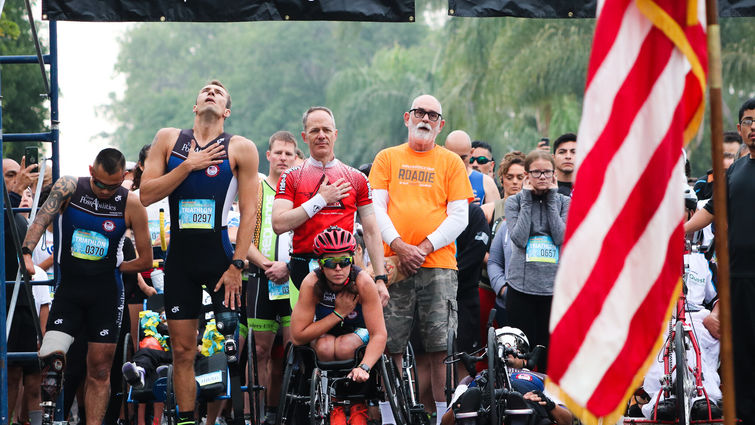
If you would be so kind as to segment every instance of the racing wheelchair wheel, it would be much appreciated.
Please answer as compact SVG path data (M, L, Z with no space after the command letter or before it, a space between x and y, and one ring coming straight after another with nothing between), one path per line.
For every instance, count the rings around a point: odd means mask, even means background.
M327 389L323 384L323 376L322 372L319 368L315 368L312 373L310 384L310 404L309 416L311 425L324 425L328 424L328 416L329 410Z
M130 388L125 378L121 380L122 402L122 410L124 417L125 424L131 424L134 419L130 415L128 400ZM131 337L131 333L126 333L124 338L122 362L123 365L132 358L134 351L133 342Z
M382 384L386 399L389 403L394 415L395 425L409 425L409 417L407 412L409 404L403 391L402 382L393 359L383 354L380 363L380 372L382 380Z
M258 367L256 351L256 344L253 331L250 327L248 334L246 343L247 347L247 388L250 410L250 415L254 424L262 424L265 419L265 397L267 389L259 385L258 374Z
M164 405L164 417L168 425L177 425L178 412L173 377L173 365L169 365L168 367L166 387L166 393Z
M450 405L453 394L455 390L457 379L455 365L451 363L446 363L446 373L445 396L447 405ZM447 335L447 358L451 358L456 351L456 335L454 330L449 328Z
M289 343L287 347L284 366L284 372L281 383L281 389L278 410L276 417L276 425L292 424L306 417L307 412L302 412L302 405L307 402L308 396L303 396L305 389L306 380L303 374L304 365L297 353L293 344Z

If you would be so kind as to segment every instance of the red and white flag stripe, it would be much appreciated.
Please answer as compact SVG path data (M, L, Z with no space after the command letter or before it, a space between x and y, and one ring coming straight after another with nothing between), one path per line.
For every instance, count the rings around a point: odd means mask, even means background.
M684 176L681 149L700 124L707 65L704 8L695 1L663 0L619 0L598 2L598 18L588 72L578 147L579 164L555 288L550 321L549 379L581 418L594 424L600 417L612 422L621 414L626 400L641 379L645 363L654 354L681 276L683 243L682 226Z

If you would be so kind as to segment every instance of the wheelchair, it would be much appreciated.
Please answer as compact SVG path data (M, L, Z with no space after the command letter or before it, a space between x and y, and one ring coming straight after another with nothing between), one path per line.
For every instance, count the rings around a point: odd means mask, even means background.
M286 351L284 372L282 381L276 425L305 424L309 423L323 425L329 423L329 415L333 407L338 405L347 407L354 403L364 401L389 401L397 425L409 425L411 416L401 382L401 378L394 362L383 354L370 372L370 377L366 382L357 383L346 377L351 370L360 364L366 347L364 344L356 350L354 359L330 362L319 361L313 348L289 344Z
M197 402L206 402L227 399L232 399L233 424L244 425L243 400L244 392L248 396L254 417L259 411L259 394L262 388L255 382L251 385L241 385L241 372L240 365L229 360L228 355L221 350L207 357L198 357L195 362L195 378L197 390ZM127 423L135 423L135 419L129 416L128 404L151 403L164 403L163 414L166 421L169 425L177 423L178 408L173 387L173 367L171 363L163 367L159 367L156 373L146 375L144 387L139 389L131 387L123 380L123 390L124 416ZM129 360L135 351L129 334L127 335L123 355L123 363ZM161 299L151 300L160 295L154 295L147 303L147 308L159 308ZM249 356L250 363L249 370L255 372L249 377L256 376L256 357ZM255 353L254 340L251 338L247 340L246 347L251 353ZM144 331L140 326L140 341Z

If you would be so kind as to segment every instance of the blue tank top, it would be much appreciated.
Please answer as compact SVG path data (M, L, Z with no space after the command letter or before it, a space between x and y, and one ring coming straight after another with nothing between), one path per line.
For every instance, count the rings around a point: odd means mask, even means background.
M123 260L122 246L126 229L125 210L129 191L121 186L109 199L99 199L91 189L89 177L80 177L77 182L77 186L68 206L59 218L59 229L62 245L58 258L63 272L81 275L94 275L113 272Z
M223 244L230 248L227 232L228 213L237 194L238 188L237 180L232 171L227 153L231 134L223 133L202 148L196 147L197 151L205 149L214 144L222 144L225 150L225 155L222 163L199 170L192 171L169 196L171 232L171 244L179 241L202 239L222 234ZM192 129L182 130L173 147L167 166L167 173L176 168L187 158L194 134Z
M483 182L483 174L477 171L473 170L469 175L469 179L474 193L475 198L480 199L479 203L480 205L485 203L485 194Z
M316 305L315 316L315 321L320 320L333 312L335 308L335 304L336 292L325 289L321 301ZM356 328L364 328L365 326L361 303L357 303L355 309L348 315L344 317L343 324ZM361 270L358 266L352 265L352 269L349 275L349 281L346 285L354 283L355 284L357 276ZM317 286L320 288L327 288L327 283L321 270L318 267L315 271L319 281Z

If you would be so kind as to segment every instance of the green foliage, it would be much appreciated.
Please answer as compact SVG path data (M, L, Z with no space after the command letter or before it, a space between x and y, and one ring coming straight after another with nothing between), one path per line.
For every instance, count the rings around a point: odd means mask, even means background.
M44 121L49 115L44 99L40 94L44 93L44 86L38 64L9 64L2 66L2 129L4 133L16 133L39 132L44 130ZM0 18L0 55L26 55L35 54L35 50L23 0L7 0ZM3 156L20 161L24 146L37 144L21 143L3 143ZM43 44L43 51L47 50Z
M370 161L380 149L404 142L406 133L402 115L416 95L430 92L441 100L446 125L438 140L442 142L449 131L462 128L474 138L490 142L498 159L512 148L528 152L543 135L553 139L564 133L578 131L594 20L542 20L503 18L444 18L447 2L436 0L418 2L417 23L260 22L225 24L143 24L135 26L123 37L117 71L125 75L128 87L123 98L115 99L104 109L121 125L111 137L132 159L142 145L151 141L158 128L169 126L185 128L192 126L192 102L202 84L214 78L220 79L233 95L233 112L226 124L227 131L251 138L264 151L269 135L284 128L297 135L301 133L301 114L311 105L327 105L334 111L339 134L335 155L354 166ZM755 32L750 20L727 19L722 22L723 53L726 108L725 129L734 129L738 104L751 95L755 61L749 43ZM695 174L709 167L709 133L707 119L700 134L689 146ZM264 172L268 166L263 162L259 168Z

